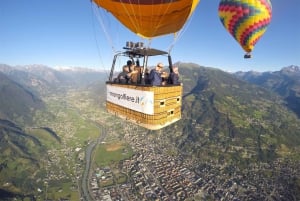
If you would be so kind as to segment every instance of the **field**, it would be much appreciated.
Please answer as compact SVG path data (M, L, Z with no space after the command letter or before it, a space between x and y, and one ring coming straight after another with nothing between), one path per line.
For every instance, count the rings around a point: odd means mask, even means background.
M132 151L130 147L128 145L124 144L121 142L111 142L109 143L99 144L95 151L94 157L94 161L96 166L108 166L113 163L115 163L121 160L128 158L132 155Z

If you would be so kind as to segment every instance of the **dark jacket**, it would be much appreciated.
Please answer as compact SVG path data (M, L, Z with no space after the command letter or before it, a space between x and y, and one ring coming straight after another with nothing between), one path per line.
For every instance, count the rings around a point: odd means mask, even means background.
M179 75L173 72L171 72L168 79L168 84L176 84L174 85L179 84L180 84L179 79Z
M117 78L118 78L119 83L124 83L122 84L127 83L129 82L129 78L127 74L129 73L123 71L123 72L120 73Z
M162 80L161 73L157 71L154 69L153 68L150 72L148 79L149 79L151 85L156 86L158 86L162 84Z

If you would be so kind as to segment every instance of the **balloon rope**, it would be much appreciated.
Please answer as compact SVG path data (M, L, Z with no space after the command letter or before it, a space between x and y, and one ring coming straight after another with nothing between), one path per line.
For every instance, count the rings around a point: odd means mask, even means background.
M106 72L107 77L109 77L109 73L108 73L107 69L105 69L103 61L101 54L101 52L99 46L99 41L97 39L96 34L96 30L95 26L96 28L94 17L92 17L92 21L93 27L94 38L96 42L96 44L97 50L101 65L104 71L105 72ZM92 1L91 2L91 7L92 13L94 13L95 16L95 12Z
M175 33L174 32L174 37L173 41L170 46L168 52L170 53L173 48L177 42L183 35L187 29L189 27L195 12L193 12L193 13L189 18L183 27L179 32Z
M98 20L98 21L100 24L107 40L109 42L114 53L115 54L116 52L115 47L114 47L112 39L110 34L108 34L108 32L104 24L103 19L100 15L100 12L95 12L97 11L96 7L92 5L93 10L95 15Z

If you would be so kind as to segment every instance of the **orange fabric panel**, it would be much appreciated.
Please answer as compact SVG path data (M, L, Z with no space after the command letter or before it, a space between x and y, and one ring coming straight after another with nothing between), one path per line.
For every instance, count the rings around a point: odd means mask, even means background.
M107 10L113 15L125 26L133 32L137 34L146 38L150 38L158 36L177 32L181 29L200 1L201 0L179 0L175 1L165 0L93 0L97 5Z

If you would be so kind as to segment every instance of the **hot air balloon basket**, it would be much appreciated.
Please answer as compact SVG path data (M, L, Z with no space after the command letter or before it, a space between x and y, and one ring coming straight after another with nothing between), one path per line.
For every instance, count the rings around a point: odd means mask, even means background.
M115 115L119 117L130 121L143 127L151 130L155 130L160 129L173 123L181 119L182 91L182 85L153 86L129 85L121 84L107 83L107 95L106 108L108 112Z

